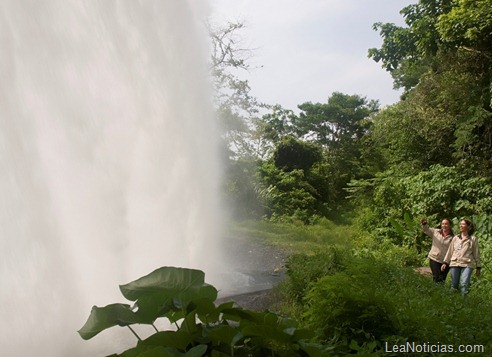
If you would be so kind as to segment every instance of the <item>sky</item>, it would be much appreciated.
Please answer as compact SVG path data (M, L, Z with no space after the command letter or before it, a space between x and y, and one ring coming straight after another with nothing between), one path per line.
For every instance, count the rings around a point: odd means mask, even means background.
M243 47L254 48L249 64L254 68L240 76L249 81L252 94L262 102L269 104L278 104L287 109L297 110L297 106L305 102L324 103L333 92L340 92L351 95L356 94L371 100L378 100L383 107L398 102L401 92L393 89L393 81L389 73L384 70L379 63L367 57L368 49L381 46L382 40L378 32L371 29L375 22L390 22L400 25L405 25L400 10L409 4L418 3L416 0L209 0L212 22L216 24L239 21L245 24L245 28L240 32Z

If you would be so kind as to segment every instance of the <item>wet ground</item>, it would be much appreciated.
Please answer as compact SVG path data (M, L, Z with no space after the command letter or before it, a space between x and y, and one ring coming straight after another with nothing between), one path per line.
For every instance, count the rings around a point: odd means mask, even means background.
M230 270L224 273L223 279L226 279L222 285L227 287L221 289L219 293L219 302L224 301L234 301L240 306L247 309L258 310L263 310L272 305L275 301L275 294L270 290L285 277L285 263L288 256L289 252L278 247L267 245L260 241L255 239L241 238L232 238L226 242L225 259Z

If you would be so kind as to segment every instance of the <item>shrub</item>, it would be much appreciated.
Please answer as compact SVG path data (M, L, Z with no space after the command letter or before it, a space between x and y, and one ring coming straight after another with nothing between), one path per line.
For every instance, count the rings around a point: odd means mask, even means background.
M327 275L331 275L341 270L343 265L340 252L338 248L332 247L326 250L313 255L297 254L290 256L286 264L288 279L288 281L286 282L290 297L294 299L297 303L302 303L304 297L313 283Z
M492 186L489 179L482 177L470 177L468 172L456 168L439 165L435 165L415 175L403 176L397 172L389 171L378 174L375 178L368 180L352 181L348 190L353 198L361 202L369 202L369 209L361 211L361 221L367 229L392 238L398 238L389 220L399 219L406 213L413 217L427 216L430 220L437 221L444 217L459 217L477 214L483 215L492 213Z
M327 347L310 341L313 335L310 331L298 328L295 321L281 317L269 311L255 312L235 307L233 302L227 302L216 306L214 302L217 296L217 290L212 286L204 282L204 273L198 270L169 267L162 267L143 277L119 287L125 298L134 302L133 308L126 304L117 303L101 307L94 306L86 323L78 332L83 339L90 339L106 329L116 326L126 326L134 333L138 340L136 346L120 354L114 354L108 357L120 356L124 357L225 356L320 356ZM145 324L154 326L156 333L145 339L140 338L131 326L138 324ZM153 323L159 318L167 318L178 330L158 331Z
M398 329L395 325L388 310L392 306L385 301L385 294L381 294L379 290L374 288L374 282L381 273L382 265L375 265L375 259L354 259L351 265L344 270L323 277L313 284L306 296L304 301L308 307L305 315L307 326L319 333L320 338L327 341L343 338L361 343L382 338L393 335Z
M315 330L319 340L334 344L335 350L338 354L361 353L361 349L368 353L381 351L385 342L392 344L408 342L457 345L462 344L482 344L488 350L492 345L488 337L492 332L492 317L488 312L492 307L490 300L486 299L485 291L474 290L463 300L460 294L455 294L446 287L433 283L431 279L421 276L409 268L399 267L389 262L373 257L352 257L351 262L338 272L323 277L314 282L304 298L304 323L306 328Z

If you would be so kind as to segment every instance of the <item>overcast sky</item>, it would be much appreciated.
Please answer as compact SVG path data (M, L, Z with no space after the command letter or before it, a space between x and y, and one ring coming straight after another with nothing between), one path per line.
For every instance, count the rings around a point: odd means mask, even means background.
M391 76L377 63L367 57L368 48L380 47L382 40L378 33L371 28L375 22L392 22L403 26L403 18L399 12L403 7L419 1L414 0L210 0L212 16L214 23L224 23L228 21L241 21L247 26L241 33L245 45L255 49L250 64L254 66L263 66L246 74L254 95L261 101L270 104L281 104L284 108L296 109L298 104L308 101L325 103L328 97L336 91L348 94L355 94L380 101L383 106L398 102L400 92L394 90Z

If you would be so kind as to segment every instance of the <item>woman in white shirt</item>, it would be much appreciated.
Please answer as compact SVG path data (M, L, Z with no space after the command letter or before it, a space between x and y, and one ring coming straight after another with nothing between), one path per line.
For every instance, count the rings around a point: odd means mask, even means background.
M476 275L479 276L481 268L480 257L480 252L477 238L473 234L473 226L470 220L464 219L460 221L460 234L453 237L451 243L444 259L444 263L441 269L443 270L448 266L450 267L451 275L451 288L457 290L459 286L463 296L468 293L472 273L474 268L476 267Z
M446 254L454 234L451 229L451 221L447 218L442 219L440 229L432 228L429 227L426 218L422 218L421 221L423 232L427 235L432 238L432 246L428 256L433 277L434 282L439 283L444 283L449 271L449 267L443 270L441 270L444 260Z

